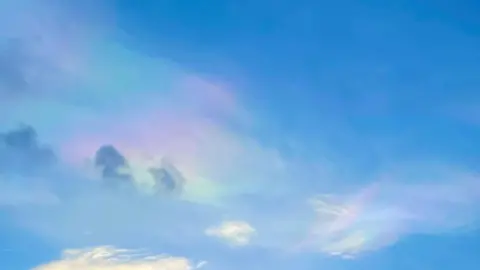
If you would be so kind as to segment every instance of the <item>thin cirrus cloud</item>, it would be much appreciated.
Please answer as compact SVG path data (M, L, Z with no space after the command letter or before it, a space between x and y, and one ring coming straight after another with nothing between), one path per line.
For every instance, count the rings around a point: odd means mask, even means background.
M402 237L418 234L437 234L467 231L477 227L480 202L480 191L479 178L478 174L449 171L444 168L438 168L425 176L431 178L409 184L383 180L377 181L355 193L343 195L320 195L312 198L309 202L315 213L316 217L306 241L300 244L329 255L347 258L355 257L363 253L392 245Z
M147 253L134 250L122 249L111 246L99 246L99 247L80 249L70 249L63 252L62 258L33 268L33 270L96 270L100 269L105 270L142 270L153 269L176 270L187 270L198 269L204 266L206 262L202 261L195 264L187 258L183 257L178 257L163 255L152 255Z
M205 230L206 235L219 238L234 246L243 246L248 245L251 239L254 235L256 231L250 224L244 221L225 221L219 225L210 227Z

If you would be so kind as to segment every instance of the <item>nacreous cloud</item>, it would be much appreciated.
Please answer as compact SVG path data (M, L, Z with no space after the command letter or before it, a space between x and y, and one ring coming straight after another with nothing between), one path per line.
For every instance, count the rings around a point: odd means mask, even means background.
M474 174L455 173L443 171L435 182L418 181L417 183L407 184L400 182L380 181L366 187L357 192L344 195L321 195L310 200L316 215L316 219L306 240L302 245L330 255L346 257L353 257L365 252L374 250L394 244L397 240L408 235L423 234L438 234L444 232L452 232L461 231L466 228L475 228L479 221L480 190L479 177ZM436 175L432 171L429 175Z
M151 269L174 270L186 270L197 269L203 266L206 262L199 262L196 267L188 258L180 257L175 257L163 255L151 255L132 250L120 249L109 246L102 246L89 249L83 249L65 250L61 259L34 268L33 270L121 270L146 270Z

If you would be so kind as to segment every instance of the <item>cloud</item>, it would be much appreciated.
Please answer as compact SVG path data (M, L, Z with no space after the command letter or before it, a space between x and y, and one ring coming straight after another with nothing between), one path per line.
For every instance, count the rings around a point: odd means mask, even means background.
M440 174L431 173L434 181L420 181L412 183L385 181L378 181L356 192L344 195L321 195L309 200L316 214L316 219L308 237L302 245L330 255L346 257L354 257L363 253L391 245L403 237L418 234L435 234L468 230L477 226L480 202L480 184L478 175L461 173L449 173L442 169Z
M217 237L227 242L232 245L237 246L244 246L248 244L256 231L250 224L244 221L226 221L217 226L207 228L205 232L207 236Z
M33 232L56 244L75 243L100 245L106 243L144 243L153 239L159 244L193 246L205 241L204 228L217 222L223 214L235 208L233 199L248 194L261 194L266 190L273 190L269 181L280 182L282 161L276 151L265 147L254 138L240 132L249 119L245 110L229 88L220 80L206 80L182 69L169 61L144 55L100 36L80 42L89 44L87 54L71 44L69 34L62 39L54 24L48 24L35 29L26 26L25 36L46 35L50 49L59 46L64 49L43 51L43 43L38 44L41 56L55 64L55 72L62 80L65 66L69 62L62 56L69 56L72 51L81 55L86 72L74 84L62 85L50 80L43 81L46 88L56 90L46 98L13 101L10 107L0 106L9 123L29 122L56 151L58 172L49 175L47 191L54 194L60 202L46 206L29 203L15 209L14 221L21 227ZM118 192L122 183L138 192ZM18 186L18 190L26 190L31 187L31 181Z
M129 163L115 147L107 145L99 148L96 156L91 156L100 168L100 182L82 170L70 166L56 156L53 150L39 142L36 131L31 126L23 126L16 129L0 134L0 207L8 207L12 212L13 221L21 227L43 236L55 243L63 243L102 244L102 240L108 243L138 243L150 239L161 239L163 243L182 243L186 241L193 245L203 236L202 225L206 226L218 214L193 204L176 200L176 194L181 191L184 180L172 164L165 162L147 164L144 171L149 173L148 177L153 181L153 186L150 190L154 190L158 193L145 193L141 182L146 180L134 162ZM123 192L106 180L123 181L119 176L124 176L129 182L136 192ZM55 162L54 170L43 170L48 168ZM196 223L189 222L193 217ZM83 235L88 231L90 236Z
M0 112L7 116L0 124L30 123L59 150L57 156L72 167L103 170L100 174L115 174L104 178L103 184L109 182L113 185L130 182L129 177L141 192L152 194L171 194L193 202L217 205L225 204L232 197L258 192L269 187L269 181L284 179L283 161L276 149L265 147L248 133L253 121L250 113L235 94L233 87L221 79L213 78L207 80L193 72L185 70L170 60L143 54L118 42L116 29L109 29L108 35L99 34L60 7L55 6L56 1L42 5L30 0L25 0L23 5L6 5L0 12L14 14L10 20L0 16L6 25L14 25L22 30L10 32L8 28L1 30L29 45L26 55L33 54L49 67L49 74L34 72L41 82L41 86L51 92L39 98L11 102L12 106L0 106ZM127 162L127 167L118 170L96 167L92 159L100 148L107 145L114 147ZM51 78L62 80L59 84ZM62 83L65 77L68 83Z
M125 158L116 148L111 145L104 145L98 149L95 155L94 160L94 165L101 170L101 177L106 181L109 186L113 187L124 186L132 183L131 176L124 172L128 168L128 164Z
M180 171L167 160L163 159L160 167L150 169L150 173L155 180L155 184L154 189L157 194L165 193L172 194L179 196L182 192L187 180L183 176Z
M127 166L128 166L126 161L124 157L119 153L117 149L110 145L106 145L99 148L96 153L95 158L95 165L102 168L102 176L107 178L110 177L118 177L119 172L118 171Z
M58 203L58 197L52 193L47 184L46 178L48 169L52 168L56 161L56 155L50 147L42 144L38 140L36 131L30 126L24 125L14 129L0 134L0 206L34 205L35 204L41 205Z
M108 244L124 246L143 246L147 243L157 246L177 246L183 248L189 248L200 247L205 239L202 229L217 221L223 212L218 209L182 201L170 196L146 196L142 193L136 192L126 192L113 188L107 188L96 181L90 181L71 172L64 177L54 178L55 183L63 183L68 187L60 188L58 184L54 189L47 189L59 198L57 203L41 204L24 204L12 210L15 214L13 221L20 227L44 238L47 242L58 245L91 246Z
M94 159L94 165L100 169L102 179L111 187L136 188L138 191L146 193L146 195L172 195L179 196L181 193L186 180L178 169L165 158L158 161L151 162L146 164L137 164L134 162L129 162L113 145L104 145L97 150Z
M170 190L184 199L200 203L221 204L230 197L247 193L257 193L261 189L273 190L283 188L281 182L286 178L288 169L282 166L286 164L275 150L263 146L253 138L236 133L220 121L200 116L202 112L189 112L172 106L173 102L160 108L145 106L122 112L121 114L100 116L91 124L83 123L82 128L74 127L74 135L63 139L60 145L61 156L73 166L83 166L86 160L92 157L99 148L107 144L113 145L124 157L128 165L122 172L131 175L136 184L145 192L155 194ZM268 182L277 182L274 189ZM100 128L91 129L92 125Z
M236 246L257 245L286 249L301 241L301 235L307 231L301 247L331 255L353 256L394 244L398 239L412 234L450 232L475 223L475 213L479 207L477 178L454 175L446 180L430 182L411 180L409 176L395 176L396 181L371 180L365 187L344 193L343 187L368 177L356 171L351 172L352 178L337 182L334 173L319 173L327 165L347 172L354 157L341 157L335 165L315 147L323 143L320 139L299 146L307 151L290 155L279 150L276 143L283 131L274 133L258 126L259 118L234 94L235 90L221 79L207 80L167 60L144 55L118 42L115 30L106 35L85 33L73 27L85 28L72 14L58 14L40 4L32 5L35 1L25 0L21 10L6 7L5 1L0 3L0 35L7 43L0 51L0 92L8 93L41 91L43 97L0 104L1 124L22 122L31 124L58 152L40 144L32 127L0 134L0 174L14 172L29 175L24 177L0 179L0 203L20 205L12 216L17 224L55 243L98 245L106 243L138 243L173 244L177 246L202 246L206 234ZM49 166L56 157L59 173L48 175L48 181L37 175L36 171ZM255 228L243 221L229 221L210 227L226 216L236 216L255 224ZM322 194L310 200L310 208L297 205L315 192ZM333 145L322 150L337 153L348 147ZM123 185L138 192L119 192ZM98 175L93 176L89 173L93 168Z
M152 255L134 250L121 249L111 246L101 246L93 248L65 250L61 259L33 268L33 270L122 270L146 270L151 269L174 270L188 270L197 269L204 266L205 262L199 262L196 267L188 258L182 257L176 257L164 255Z
M0 133L0 173L5 173L12 172L23 175L30 175L53 164L56 158L52 150L48 147L43 145L38 141L36 131L30 126L23 126L16 129L4 133Z

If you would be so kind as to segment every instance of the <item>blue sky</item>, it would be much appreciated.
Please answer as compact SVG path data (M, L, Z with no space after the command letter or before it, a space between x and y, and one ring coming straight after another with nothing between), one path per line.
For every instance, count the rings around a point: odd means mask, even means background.
M168 270L215 269L474 269L478 264L480 213L480 91L480 5L474 1L253 1L107 0L103 1L9 0L0 2L0 267L11 270L164 269Z

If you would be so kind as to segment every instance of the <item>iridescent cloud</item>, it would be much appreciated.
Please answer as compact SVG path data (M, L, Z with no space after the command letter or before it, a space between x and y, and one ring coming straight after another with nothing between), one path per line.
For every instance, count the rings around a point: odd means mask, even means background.
M48 70L48 74L39 75L40 80L51 77L47 82L28 81L25 74L27 67L23 67L19 76L37 89L41 84L49 91L39 94L33 92L3 108L11 116L1 121L11 126L23 122L33 125L39 132L59 153L60 158L75 166L85 167L102 145L111 144L120 150L130 162L132 173L145 180L149 169L156 166L166 157L189 179L183 196L191 200L215 202L228 193L251 192L260 180L249 172L253 169L261 171L272 170L264 162L281 164L276 151L263 148L252 138L235 133L228 125L243 126L250 124L250 118L247 112L236 99L230 86L220 81L207 81L196 75L185 71L170 61L150 58L124 48L119 44L84 32L85 28L72 30L60 28L46 14L51 14L52 10L37 12L26 5L22 9L27 20L20 16L13 18L21 21L22 30L13 34L24 33L20 40L29 46L27 52L41 55L41 60L31 58L43 70ZM37 35L41 37L40 43L34 41L30 42L28 38ZM63 30L69 33L63 36Z
M382 180L378 181L364 189L349 195L324 195L313 198L310 202L316 214L316 220L306 241L301 244L331 255L346 257L353 257L365 252L391 245L403 236L415 234L435 234L447 231L451 232L474 228L478 221L478 207L480 203L480 188L478 175L450 172L443 168L426 174L430 179L425 179L408 184L403 181Z
M61 242L97 243L101 240L124 239L157 239L190 245L204 241L205 233L243 243L248 242L254 230L257 236L251 244L289 249L299 243L299 248L311 249L327 254L349 257L392 244L400 237L418 233L436 233L444 230L455 231L464 226L476 225L476 212L480 205L478 177L467 173L453 173L447 170L431 173L425 168L417 168L412 175L434 175L434 181L420 179L410 180L410 176L396 175L393 181L373 178L362 188L349 192L339 192L356 181L354 171L345 182L336 181L335 175L322 175L316 170L327 158L320 153L307 157L286 158L280 150L266 146L250 134L258 119L235 93L240 90L220 79L206 79L166 59L151 57L126 48L114 38L116 33L99 33L67 16L54 16L56 9L35 9L34 1L20 1L16 4L0 2L0 38L11 46L0 52L0 67L3 71L0 93L17 89L19 84L25 86L24 95L0 99L0 124L4 127L26 123L35 127L42 142L48 143L56 153L63 173L53 177L56 183L81 186L65 196L57 196L52 208L17 208L19 223L38 233ZM112 145L125 159L127 165L121 171L129 176L142 194L151 195L155 179L151 169L165 168L168 163L182 175L182 191L177 200L145 196L129 196L110 190L91 188L89 180L97 180L102 177L94 161L97 151L106 145ZM45 199L43 186L38 188L41 195L25 192L21 185L3 185L16 197L0 194L0 200L23 204ZM310 200L310 208L283 209L280 202L295 203L321 191L330 191L331 195L322 194ZM228 214L232 220L255 220L255 229L244 223L228 223L214 226ZM306 227L311 227L304 242L299 236ZM81 257L67 258L67 262L75 262L86 257ZM279 134L262 134L273 140ZM347 170L340 162L332 166ZM329 151L335 152L337 146L331 145ZM22 10L12 15L7 10Z

